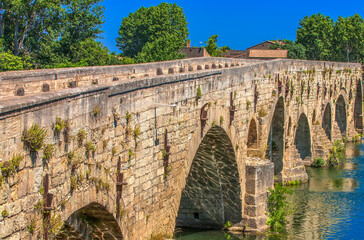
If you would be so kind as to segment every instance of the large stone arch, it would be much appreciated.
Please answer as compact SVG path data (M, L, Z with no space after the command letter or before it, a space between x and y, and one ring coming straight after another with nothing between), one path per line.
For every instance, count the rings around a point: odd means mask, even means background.
M176 226L182 227L211 228L221 229L226 221L236 223L240 221L242 217L242 210L241 189L238 168L234 151L231 141L224 129L215 125L205 135L195 155L187 178L185 187L182 192L181 196L180 205L176 222Z
M87 240L92 239L98 239L102 240L111 239L123 239L123 235L117 222L114 217L105 207L98 203L93 202L88 205L78 210L69 216L64 225L57 235L54 239L83 239Z
M341 133L344 138L346 135L347 126L347 122L346 105L345 100L342 94L338 97L338 98L336 102L335 113L335 120L337 123L339 127Z
M357 83L357 87L355 99L354 112L354 123L355 129L362 131L363 129L363 108L362 103L363 99L362 92L362 86L361 81L360 79Z
M272 118L268 137L267 142L267 147L266 158L270 159L274 164L274 175L281 175L283 168L284 141L284 124L285 120L284 107L284 98L280 97L276 103L274 113Z
M308 119L306 115L307 114L302 113L300 116L298 123L294 141L296 148L297 149L301 159L303 160L307 160L307 158L311 159L312 157L311 144L311 135L309 123Z
M327 104L324 111L322 119L322 127L325 132L325 133L329 140L333 139L332 138L332 120L331 115L332 117L331 111L331 107L330 103L327 103Z
M249 126L247 142L247 156L249 157L253 157L259 155L258 142L258 134L257 125L255 119L251 119Z

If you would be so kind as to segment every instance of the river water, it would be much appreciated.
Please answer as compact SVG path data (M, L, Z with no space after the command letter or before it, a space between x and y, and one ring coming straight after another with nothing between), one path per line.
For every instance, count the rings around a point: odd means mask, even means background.
M231 240L240 239L258 240L269 239L364 239L364 144L347 144L346 159L342 160L337 168L306 168L309 176L309 181L301 185L290 187L295 191L291 197L291 201L294 205L294 212L288 218L287 232L279 236L241 236L234 235L220 231L206 231L186 229L177 229L175 239L186 240L219 240L227 239Z

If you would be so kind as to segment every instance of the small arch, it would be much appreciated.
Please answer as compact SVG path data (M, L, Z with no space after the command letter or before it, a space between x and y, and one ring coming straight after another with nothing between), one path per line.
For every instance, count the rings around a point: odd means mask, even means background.
M71 88L76 88L77 86L77 82L76 81L72 81L68 83L68 87Z
M157 68L157 75L163 75L163 71L162 68Z
M210 67L207 63L205 66L205 69L210 69Z
M92 79L92 85L97 85L98 83L98 79L94 79L93 81Z
M16 96L24 96L25 95L25 91L23 87L19 87L16 91Z
M189 66L188 69L188 71L193 71L194 70L193 66Z
M355 99L354 112L354 125L357 130L362 131L363 129L363 107L362 98L363 100L362 91L362 85L360 79L357 83L357 87Z
M346 135L347 122L346 111L346 104L343 95L341 94L338 98L336 102L335 113L335 120L337 123L339 127L341 133L344 138Z
M202 66L200 65L198 65L197 68L197 70L202 70Z
M50 87L49 84L45 83L42 85L42 92L49 92L50 91Z
M322 123L322 128L324 129L325 133L329 140L331 140L332 134L332 128L331 111L331 107L330 103L327 103L323 116Z
M225 67L228 68L229 66L229 64L227 63L225 63Z
M212 64L212 69L216 69L217 68L216 64Z
M185 72L185 68L184 67L180 67L179 70L180 73L184 73Z
M223 68L223 65L221 64L219 64L219 68Z
M113 77L112 81L119 81L119 77Z
M312 154L311 149L311 136L309 122L307 116L303 113L302 112L299 119L297 128L294 142L299 154L301 159L303 160L307 160L311 161Z
M82 236L85 239L123 239L122 233L118 224L113 215L103 206L97 203L93 202L70 215L59 232L54 239L60 240L63 239L68 239L68 237L74 236L75 232Z
M168 70L168 74L174 74L174 68L169 68Z
M187 178L185 187L182 191L176 225L178 227L185 227L221 229L227 220L233 223L237 223L241 221L242 206L240 180L235 153L230 139L224 129L218 126L213 126L207 133L203 139L195 155Z

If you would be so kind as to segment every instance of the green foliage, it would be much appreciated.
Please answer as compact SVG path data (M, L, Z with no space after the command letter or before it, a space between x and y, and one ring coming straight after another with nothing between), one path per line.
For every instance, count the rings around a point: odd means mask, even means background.
M84 129L80 129L77 134L78 141L79 145L83 145L82 144L86 137L86 133Z
M130 161L133 155L134 157L135 153L131 150L133 149L129 148L128 153L128 161Z
M220 126L223 125L224 121L224 117L222 116L220 116Z
M152 6L147 8L143 7L123 19L119 31L119 37L116 39L117 45L126 57L133 58L137 58L138 62L171 60L175 57L180 58L179 51L184 46L188 35L187 22L182 8L176 4L162 3L157 6Z
M37 152L43 147L44 143L44 139L47 133L47 132L44 128L40 128L38 125L39 124L34 123L30 129L26 130L23 131L22 137L21 139L27 148L32 152Z
M55 133L59 134L66 126L66 121L61 119L62 118L58 117L56 119L56 124L55 122L54 129Z
M135 138L139 138L139 137L141 134L140 126L141 125L137 124L134 129L133 132L133 134Z
M14 154L11 160L6 162L1 163L0 166L1 173L4 178L7 178L15 174L18 169L21 162L24 158L23 155L18 154Z
M212 127L215 127L215 121L212 121Z
M45 145L45 146L43 150L43 160L45 161L49 161L53 156L56 150L54 145L52 144L49 144Z
M101 110L99 106L94 106L93 113L93 114L95 117L99 115L101 112Z
M251 101L247 100L246 101L246 109L248 110L249 109L251 105Z
M129 124L132 117L132 115L128 112L130 111L127 111L125 117L127 125L128 124Z
M70 177L70 185L71 191L73 191L77 189L78 187L78 181L76 176L72 175Z
M32 234L33 234L37 226L36 221L36 220L32 218L30 221L30 223L27 227L27 231Z
M114 147L112 147L112 153L111 151L113 157L114 155L115 157L116 152L116 148Z
M228 221L224 223L224 229L226 229L232 226L230 221Z
M7 217L9 215L6 209L4 209L1 214L3 218Z
M1 53L0 51L0 72L3 71L11 71L27 69L29 66L30 68L30 63L28 63L29 59L16 56L9 52L7 53Z
M87 156L90 156L91 152L93 155L96 151L96 147L91 141L87 141L85 145L85 152Z
M323 15L319 13L320 14L314 14L309 17L307 16L300 20L299 27L297 31L297 35L296 44L302 44L306 49L306 53L307 59L316 60L330 60L332 45L333 32L334 28L334 23L332 19Z
M344 143L341 141L339 140L335 142L332 147L329 151L328 165L331 167L336 166L340 163L338 162L343 159L345 155L346 147Z
M325 166L325 161L321 158L315 158L312 164L312 167L319 168L323 166Z
M213 35L209 37L208 41L205 42L206 46L205 47L206 51L208 52L211 57L221 57L222 53L227 52L225 51L230 50L230 48L226 46L224 46L220 48L218 47L217 42L218 35Z
M268 215L267 224L272 231L278 232L282 232L287 222L286 218L288 214L292 211L292 207L290 202L288 201L287 196L292 194L292 190L290 190L285 186L280 183L276 184L274 189L269 189L270 194L267 200L268 208Z
M196 96L197 99L201 99L202 97L202 91L200 86L198 86Z
M259 109L258 113L258 117L261 118L265 117L266 115L267 117L267 113L265 109L264 108L260 108L262 109Z

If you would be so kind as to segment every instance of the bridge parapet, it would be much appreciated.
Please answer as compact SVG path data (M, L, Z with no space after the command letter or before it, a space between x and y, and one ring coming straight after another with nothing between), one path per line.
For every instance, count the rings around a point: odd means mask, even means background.
M48 69L24 71L17 71L0 73L0 98L36 94L44 92L55 91L70 88L82 87L94 85L108 85L131 81L138 79L155 77L156 76L202 71L214 69L228 68L247 65L260 61L254 60L249 60L237 59L205 57L201 58L186 59L171 61L141 64L110 66L102 66L55 69Z

